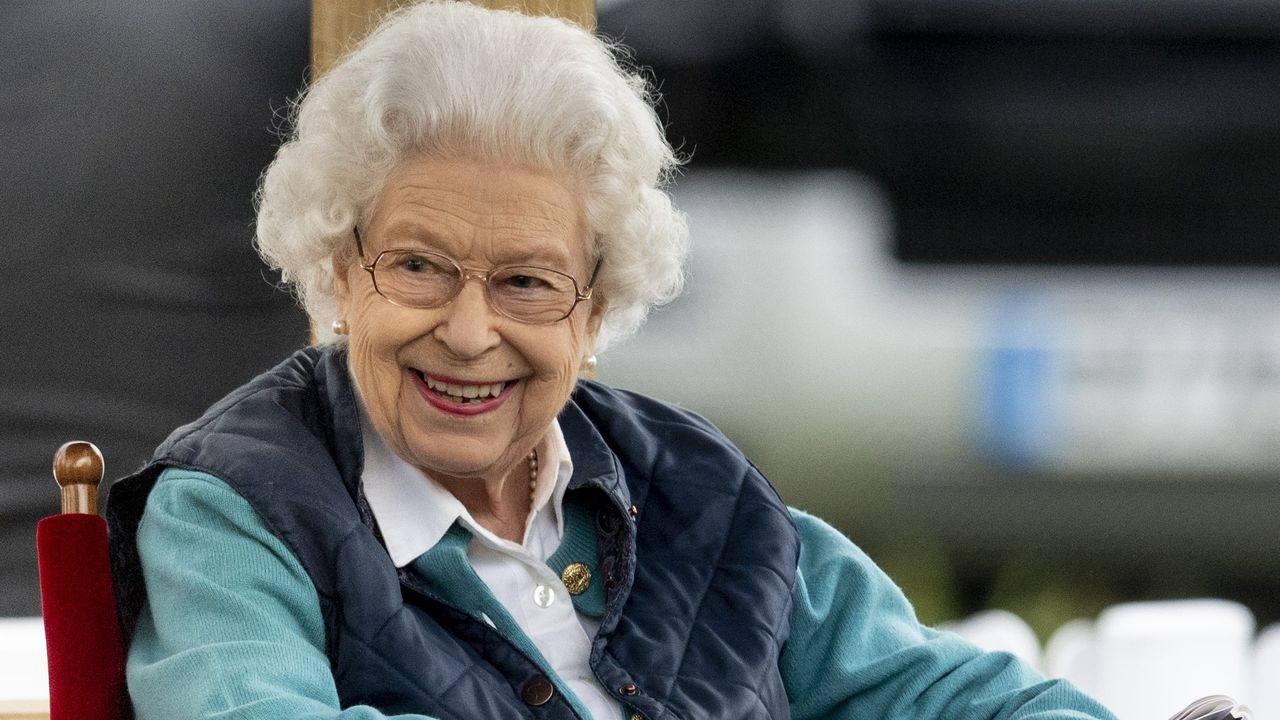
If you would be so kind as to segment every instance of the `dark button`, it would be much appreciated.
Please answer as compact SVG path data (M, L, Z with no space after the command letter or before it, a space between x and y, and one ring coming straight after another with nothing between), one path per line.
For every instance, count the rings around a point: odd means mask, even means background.
M522 688L521 695L523 701L530 706L540 706L546 704L550 699L554 693L554 687L551 681L547 678L543 676L538 676L527 681Z
M596 521L598 530L606 536L611 536L619 530L619 520L611 513L605 509L600 509L596 515Z
M620 687L620 692L625 695L630 696L636 695L638 691L637 686L633 683L626 683Z

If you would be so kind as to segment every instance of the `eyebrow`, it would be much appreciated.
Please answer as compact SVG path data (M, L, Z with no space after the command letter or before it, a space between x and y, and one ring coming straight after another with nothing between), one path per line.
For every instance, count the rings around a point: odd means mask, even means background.
M440 252L451 257L457 256L457 247L443 236L421 223L407 220L389 225L383 232L389 241L384 249L404 248L407 243ZM567 249L546 247L542 242L531 248L523 247L516 248L517 255L503 252L497 265L539 265L565 272L571 272L572 258Z
M391 225L385 229L383 233L393 243L400 243L406 241L427 245L433 248L444 250L448 244L445 239L430 228L421 224L412 222L400 222Z

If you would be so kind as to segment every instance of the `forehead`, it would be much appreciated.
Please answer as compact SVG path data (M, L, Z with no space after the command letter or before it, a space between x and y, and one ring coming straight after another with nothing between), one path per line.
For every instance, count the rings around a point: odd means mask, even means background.
M375 200L370 227L376 243L384 247L425 244L462 258L487 259L492 261L535 258L581 265L586 259L586 232L580 200L567 183L546 172L465 160L418 159L404 163L393 172Z

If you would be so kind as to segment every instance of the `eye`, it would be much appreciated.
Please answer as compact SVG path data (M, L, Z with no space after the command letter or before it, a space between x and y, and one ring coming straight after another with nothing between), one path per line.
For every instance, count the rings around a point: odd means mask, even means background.
M423 259L414 257L409 257L404 260L403 267L406 271L413 272L421 272L426 269L427 265Z
M561 292L562 281L557 273L543 268L528 266L509 266L495 270L490 279L490 286L495 292L524 296L539 296Z
M503 278L504 284L514 289L525 290L536 290L548 287L547 281L541 278L532 275L520 274L516 274Z
M453 274L454 270L445 259L429 254L422 254L402 251L389 254L385 263L388 269L401 273L414 275L425 274Z

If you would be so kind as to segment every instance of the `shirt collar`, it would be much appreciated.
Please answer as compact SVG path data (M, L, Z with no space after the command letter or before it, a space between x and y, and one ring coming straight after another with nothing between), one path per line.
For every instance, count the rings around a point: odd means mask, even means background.
M505 542L477 524L459 500L424 473L402 459L389 447L373 425L357 391L364 452L363 486L365 497L376 520L393 563L402 568L437 544L455 522L459 522L475 535L497 544ZM525 542L540 513L551 513L557 539L564 535L563 498L573 471L572 461L558 420L553 420L538 448L539 464L533 507L526 523Z

